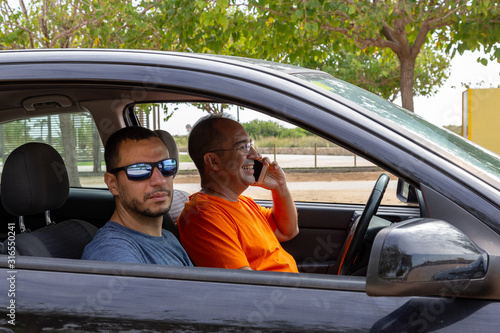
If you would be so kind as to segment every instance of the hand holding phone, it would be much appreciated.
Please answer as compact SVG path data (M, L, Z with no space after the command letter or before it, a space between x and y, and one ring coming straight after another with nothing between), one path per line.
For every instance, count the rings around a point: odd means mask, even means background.
M257 184L261 185L264 181L267 174L268 166L268 164L264 164L260 161L259 160L255 160L254 163L254 176L256 184Z

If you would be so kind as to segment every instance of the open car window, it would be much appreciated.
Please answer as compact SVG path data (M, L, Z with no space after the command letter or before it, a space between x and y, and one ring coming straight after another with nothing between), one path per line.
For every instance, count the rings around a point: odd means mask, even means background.
M275 118L270 117L251 109L229 104L207 103L157 103L136 105L135 110L141 125L153 129L164 129L174 136L179 150L180 165L178 174L175 180L175 188L192 194L199 190L199 175L187 151L187 138L191 128L199 118L211 112L225 112L230 114L244 126L254 141L259 152L271 160L276 160L286 171L290 189L295 201L352 204L365 204L375 181L383 170L374 164L333 143L305 130ZM86 112L79 112L22 119L0 124L0 150L3 163L11 151L27 142L43 142L51 145L60 153L66 164L71 187L106 188L103 178L105 170L104 147L91 115ZM406 205L396 198L396 177L392 177L382 204L389 205ZM258 200L271 200L271 193L261 188L252 186L244 194Z
M30 142L39 142L49 144L59 152L65 162L71 187L105 187L102 175L105 169L103 145L93 119L88 112L77 112L35 117L11 121L0 124L0 150L2 166L12 151L23 144Z
M174 187L192 194L200 189L199 175L188 153L187 140L190 130L199 118L215 112L226 112L243 125L252 139L259 153L277 161L287 174L288 185L295 201L352 204L365 204L378 177L384 170L369 161L330 141L324 139L306 130L283 121L263 114L249 108L236 105L217 103L163 103L159 104L137 104L135 109L142 125L154 129L164 129L174 136L179 150L180 165L179 172L174 181ZM386 205L406 205L396 198L397 177L391 175L391 180L382 204ZM256 186L250 186L244 194L258 200L272 200L271 192Z

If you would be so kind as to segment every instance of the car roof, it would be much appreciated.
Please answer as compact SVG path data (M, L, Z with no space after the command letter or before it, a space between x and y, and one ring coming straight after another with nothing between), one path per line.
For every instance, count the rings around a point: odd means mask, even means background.
M0 106L0 110L5 110L23 107L21 101L32 96L35 89L38 95L46 95L57 94L62 88L74 101L89 100L98 100L108 98L118 98L123 94L125 78L113 89L112 82L103 78L98 82L90 79L92 70L88 67L88 74L79 69L72 74L72 69L78 65L89 66L96 64L111 66L118 65L135 65L147 67L151 66L156 67L167 66L171 68L178 68L217 73L224 72L236 75L244 68L246 73L263 74L281 77L281 79L292 80L297 83L302 81L289 74L320 72L296 66L263 60L220 55L201 54L147 50L111 49L44 49L28 50L0 50L0 98L3 102ZM76 84L84 84L86 79L94 86L81 89L76 85L72 91L68 85L71 81ZM25 70L31 66L37 70ZM168 99L175 100L175 94ZM234 65L239 68L231 70ZM187 100L184 93L182 99ZM130 77L131 83L135 79Z

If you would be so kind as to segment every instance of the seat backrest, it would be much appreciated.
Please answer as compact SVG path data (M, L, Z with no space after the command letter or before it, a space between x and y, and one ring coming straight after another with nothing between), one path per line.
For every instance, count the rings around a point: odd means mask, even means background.
M2 203L6 211L22 220L24 216L48 212L62 206L67 199L69 191L69 182L66 168L63 160L59 153L51 146L43 143L27 143L15 149L8 157L5 162L1 179ZM26 232L16 235L16 253L20 255L59 257L79 259L84 248L92 239L98 229L88 222L77 220L68 220L60 223L49 225L31 232Z
M164 214L162 228L167 230L171 232L180 240L178 230L176 225L176 221L178 217L184 208L185 202L189 201L189 193L185 192L186 191L178 190L174 189L171 208L168 213Z
M174 139L171 135L171 134L164 130L155 130L155 131L160 137L167 147L167 148L169 152L169 156L177 161L177 165L179 165L178 150L176 143Z
M178 217L181 213L184 208L186 202L189 201L189 193L185 191L176 189L174 189L174 190L171 207L168 213L173 220L174 221L176 221Z
M67 220L62 222L45 227L32 232L26 232L16 236L16 254L21 255L45 257L80 259L86 245L92 240L95 235L97 228L91 224L81 220Z
M52 147L43 143L27 143L15 149L6 159L2 173L1 183L2 197L2 203L7 212L16 216L24 216L42 213L48 210L56 209L62 206L66 200L69 192L69 181L64 161L57 151Z
M175 183L173 193L172 204L167 217L166 213L163 220L163 229L170 230L178 239L178 232L175 223L178 217L184 208L185 202L189 201L189 193L184 191L175 189ZM178 149L175 141L173 137L167 131L163 130L155 130L167 147L169 154L170 158L174 158L177 162L179 166L179 158Z

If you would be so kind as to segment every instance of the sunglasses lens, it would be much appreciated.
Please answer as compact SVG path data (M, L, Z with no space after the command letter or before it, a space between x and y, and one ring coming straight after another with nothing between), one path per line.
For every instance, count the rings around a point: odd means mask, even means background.
M126 171L128 179L133 180L142 180L146 179L150 177L152 172L152 168L151 165L143 163L138 163L127 167Z
M175 175L177 171L177 161L174 159L167 159L160 162L160 170L163 176L167 177L170 176Z
M154 167L158 167L161 173L165 177L175 175L177 171L177 163L175 159L166 159L156 163L139 163L131 165L125 168L128 179L134 181L138 181L148 179L151 177Z

